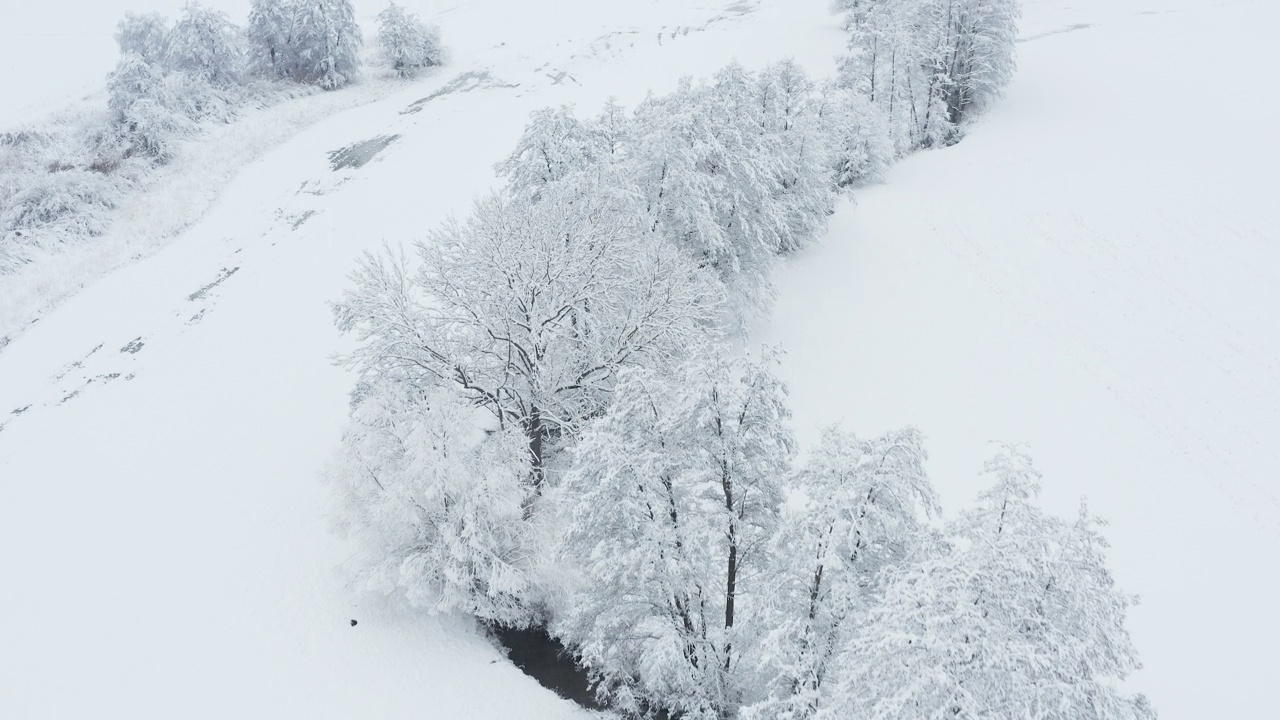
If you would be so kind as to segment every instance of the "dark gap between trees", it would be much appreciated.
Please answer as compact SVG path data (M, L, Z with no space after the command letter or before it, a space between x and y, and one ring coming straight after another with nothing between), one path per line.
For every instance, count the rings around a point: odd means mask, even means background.
M562 643L549 635L545 628L516 629L497 625L487 625L488 632L505 648L508 657L519 669L556 694L585 708L593 710L602 710L606 707L598 702L587 672L576 663L573 656Z

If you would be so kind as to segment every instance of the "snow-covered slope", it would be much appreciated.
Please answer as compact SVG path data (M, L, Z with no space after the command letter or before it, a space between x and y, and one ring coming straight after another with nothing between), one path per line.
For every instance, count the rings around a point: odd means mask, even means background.
M499 660L499 653L459 623L420 621L364 604L344 590L338 568L350 551L329 532L320 469L337 444L352 378L329 363L342 346L325 303L338 297L360 251L417 237L494 184L492 165L511 149L531 109L575 101L590 113L610 94L633 103L649 88L670 89L682 73L708 74L736 55L751 66L796 53L814 67L829 68L841 37L822 0L688 4L677 0L533 3L489 0L456 5L436 18L455 54L453 65L391 97L331 117L244 168L206 216L162 250L106 276L30 327L0 353L0 717L374 717L525 718L573 716L579 712ZM329 153L370 139L395 137L364 166L332 169ZM143 202L158 213L178 197L175 184L159 184ZM775 30L783 25L804 28L804 42Z
M786 268L776 315L763 335L789 349L786 369L802 438L814 438L819 425L845 418L848 428L869 433L912 422L929 435L933 477L950 509L970 500L978 490L977 472L995 440L1028 441L1045 477L1047 503L1067 514L1086 493L1092 510L1112 520L1113 563L1123 587L1144 597L1131 626L1147 668L1133 679L1166 719L1272 717L1280 624L1275 608L1280 581L1280 304L1275 288L1280 272L1280 148L1270 127L1276 104L1256 92L1269 83L1268 61L1280 9L1274 2L1090 0L1073 4L1028 0L1020 70L1007 99L958 146L909 159L837 215L826 244Z
M534 685L460 623L407 618L347 594L337 569L350 550L328 530L319 469L339 438L351 379L327 360L344 347L327 312L359 252L419 235L493 184L491 165L511 147L532 108L569 102L590 113L609 94L631 104L648 89L668 90L682 73L706 75L735 56L751 67L792 54L816 73L829 73L843 40L826 0L470 1L423 12L435 17L456 54L452 65L390 97L321 121L243 170L206 216L162 250L95 282L0 351L0 717L570 717L579 712ZM776 317L761 334L784 344L801 436L838 417L868 434L913 421L930 436L935 480L952 509L972 496L987 439L1028 440L1044 471L1049 504L1069 512L1082 491L1112 524L1119 581L1145 597L1133 627L1149 668L1135 679L1167 718L1268 717L1280 623L1270 608L1276 589L1280 335L1269 284L1277 274L1276 154L1264 92L1275 3L1208 0L1027 0L1021 71L1009 98L958 147L912 158L835 217L827 244L788 265ZM368 164L334 171L328 153L369 139L394 137ZM145 200L158 212L175 198L163 184Z

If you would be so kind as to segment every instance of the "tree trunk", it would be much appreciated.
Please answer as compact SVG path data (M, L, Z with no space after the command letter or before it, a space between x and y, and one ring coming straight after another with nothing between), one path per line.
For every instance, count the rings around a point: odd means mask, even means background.
M736 593L736 584L738 572L738 543L737 524L734 509L734 500L733 481L727 461L722 460L722 487L725 499L725 506L729 516L727 573L724 626L727 632L734 624ZM725 642L725 669L729 671L731 663L731 642Z
M545 432L539 408L534 406L526 423L526 432L528 436L534 484L538 494L542 492L545 482L544 457L544 440Z

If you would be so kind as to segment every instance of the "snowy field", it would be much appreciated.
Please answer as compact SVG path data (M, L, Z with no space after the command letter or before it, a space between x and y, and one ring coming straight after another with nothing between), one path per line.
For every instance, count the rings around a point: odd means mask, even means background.
M956 508L979 491L977 473L993 439L1027 441L1045 477L1045 502L1068 514L1085 493L1093 510L1108 519L1118 582L1144 597L1130 624L1147 668L1132 678L1166 719L1270 717L1280 635L1280 478L1280 314L1275 281L1280 275L1279 143L1268 140L1270 119L1240 101L1266 80L1265 60L1280 7L1271 2L1092 2L1059 9L1055 3L1028 3L1019 72L1006 100L958 146L909 158L835 217L827 243L785 269L777 312L762 334L790 350L785 364L802 439L840 418L861 434L914 422L929 436L933 477L947 508ZM1179 60L1192 45L1206 50L1199 63Z
M337 572L350 550L328 530L326 489L316 479L343 426L351 378L328 361L345 346L328 311L361 251L419 236L495 183L491 165L509 151L533 108L570 102L591 113L610 94L631 105L649 89L669 90L681 74L707 75L735 57L750 67L791 55L817 75L829 74L844 39L824 0L565 2L480 0L420 10L440 24L454 62L393 94L316 122L232 175L209 211L165 247L90 284L0 351L0 717L323 717L558 718L583 714L523 676L462 623L423 620L352 597ZM1144 596L1131 625L1148 668L1133 678L1166 719L1269 717L1280 622L1273 610L1279 553L1280 325L1272 296L1279 265L1278 150L1256 91L1269 81L1267 55L1280 14L1276 3L1209 0L1027 0L1019 74L1006 100L956 148L914 156L835 215L828 240L784 269L777 311L760 338L783 343L801 439L836 418L862 433L915 423L929 436L934 480L950 509L971 499L988 440L1028 440L1045 475L1047 504L1069 514L1082 493L1112 522L1113 564L1123 586ZM85 60L5 106L0 122L96 85L114 57L86 45ZM394 138L364 166L332 169L329 153L385 136ZM114 0L77 19L101 40L123 10L161 5ZM129 212L160 213L175 200L165 183ZM53 4L3 19L7 35L29 13L47 23Z

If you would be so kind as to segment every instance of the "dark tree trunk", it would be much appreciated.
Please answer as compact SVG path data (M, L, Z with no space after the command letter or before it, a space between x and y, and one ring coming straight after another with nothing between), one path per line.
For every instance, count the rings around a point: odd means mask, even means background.
M534 406L526 422L526 433L529 439L529 444L533 476L535 487L540 495L545 482L544 455L545 430L539 409Z

